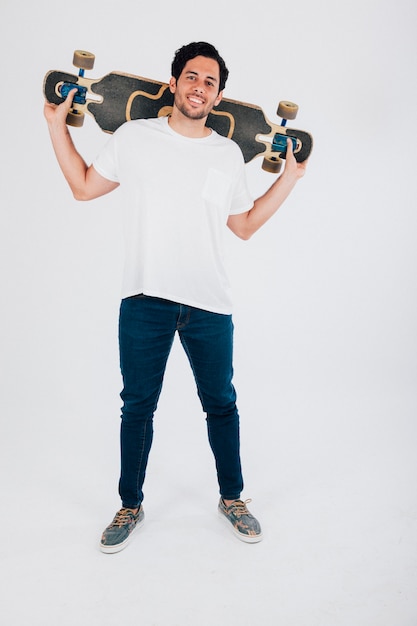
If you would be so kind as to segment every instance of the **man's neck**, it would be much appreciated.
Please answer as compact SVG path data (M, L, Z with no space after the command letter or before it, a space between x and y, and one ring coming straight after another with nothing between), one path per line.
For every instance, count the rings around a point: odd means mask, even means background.
M206 125L207 117L200 119L192 119L185 116L174 106L172 113L168 120L170 127L177 133L190 138L202 138L211 134L211 130Z

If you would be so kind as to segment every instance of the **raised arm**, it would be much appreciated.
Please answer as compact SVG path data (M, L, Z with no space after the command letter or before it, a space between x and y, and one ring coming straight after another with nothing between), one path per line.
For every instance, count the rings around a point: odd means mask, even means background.
M234 234L242 239L247 240L274 215L289 195L295 186L297 182L305 173L307 162L297 163L292 150L292 142L288 139L287 144L286 166L283 173L262 196L255 200L253 207L245 213L229 216L227 224Z
M72 103L76 88L68 94L67 99L58 106L45 102L44 111L53 147L60 167L76 200L90 200L108 193L115 189L119 184L102 177L92 166L88 166L76 149L74 145L66 124L66 118Z

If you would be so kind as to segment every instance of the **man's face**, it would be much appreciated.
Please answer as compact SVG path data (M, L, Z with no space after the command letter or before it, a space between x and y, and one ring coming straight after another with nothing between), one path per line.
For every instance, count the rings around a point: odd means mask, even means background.
M202 119L208 116L213 107L220 103L222 92L219 93L219 87L220 75L218 62L213 59L201 56L197 56L187 62L178 80L172 77L170 81L170 89L174 96L174 104L185 117L192 119Z

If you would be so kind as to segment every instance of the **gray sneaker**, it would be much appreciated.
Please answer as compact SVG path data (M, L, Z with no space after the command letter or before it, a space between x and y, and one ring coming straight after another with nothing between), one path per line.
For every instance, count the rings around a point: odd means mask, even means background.
M261 541L263 537L261 527L258 521L248 510L246 505L252 501L249 499L245 501L237 500L233 501L231 505L226 506L222 498L219 501L218 509L220 517L225 520L229 527L238 538L244 542L253 543Z
M134 530L144 524L144 513L143 508L141 505L136 515L132 509L122 508L117 512L113 520L110 524L104 531L101 538L100 547L101 551L107 553L114 553L122 550L127 545Z

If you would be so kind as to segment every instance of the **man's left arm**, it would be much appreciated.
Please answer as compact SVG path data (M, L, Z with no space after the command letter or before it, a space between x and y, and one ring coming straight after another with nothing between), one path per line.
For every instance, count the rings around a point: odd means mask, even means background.
M229 216L227 224L234 234L242 239L247 240L275 214L294 188L297 182L305 173L307 162L297 163L292 150L292 142L288 139L287 144L286 166L283 173L262 196L255 200L252 208L245 213Z

